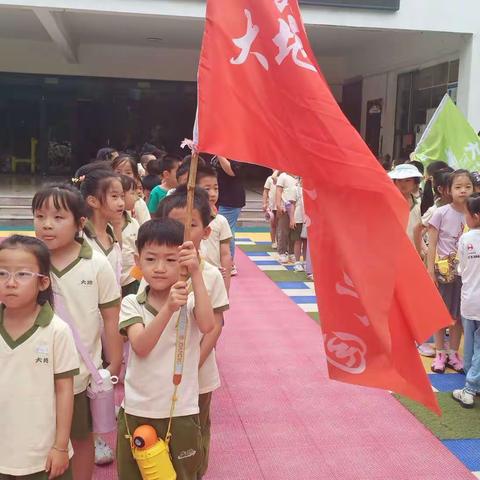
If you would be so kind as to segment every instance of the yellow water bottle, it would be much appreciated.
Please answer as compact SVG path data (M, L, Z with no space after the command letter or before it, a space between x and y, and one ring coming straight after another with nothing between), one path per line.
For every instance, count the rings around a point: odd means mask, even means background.
M135 429L132 440L132 454L138 465L143 480L176 480L177 476L172 464L170 456L167 442L159 438L155 429L149 425L143 425Z

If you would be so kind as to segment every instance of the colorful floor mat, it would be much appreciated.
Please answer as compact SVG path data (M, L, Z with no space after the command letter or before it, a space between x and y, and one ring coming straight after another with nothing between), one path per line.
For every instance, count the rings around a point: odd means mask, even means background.
M465 376L449 370L444 374L433 374L430 370L431 359L424 358L423 362L427 373L438 399L444 415L439 418L420 405L407 399L399 398L400 402L438 438L442 441L444 445L466 465L468 469L480 478L480 401L477 401L477 408L470 410L464 409L451 398L451 390L458 388L462 388L465 381ZM255 264L294 302L317 322L319 317L313 282L303 273L293 271L293 265L281 265L276 254L271 247L268 232L253 232L243 231L236 234L240 241L238 245Z

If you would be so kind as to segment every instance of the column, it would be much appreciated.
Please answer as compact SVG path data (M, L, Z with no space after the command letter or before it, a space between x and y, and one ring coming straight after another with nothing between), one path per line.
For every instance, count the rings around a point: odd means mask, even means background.
M477 133L480 129L480 32L464 38L464 46L460 53L459 83L457 99L457 103L459 107L466 116Z

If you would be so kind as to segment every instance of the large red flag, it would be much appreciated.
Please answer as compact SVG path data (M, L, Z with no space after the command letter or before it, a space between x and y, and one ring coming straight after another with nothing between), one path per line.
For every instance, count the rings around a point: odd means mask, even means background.
M309 232L317 295L330 377L341 381L392 390L410 397L438 412L439 408L416 350L415 341L422 342L435 331L451 323L449 314L405 233L408 214L407 204L358 134L345 117L334 99L318 66L306 36L297 0L207 0L207 18L199 69L199 99L197 125L197 149L245 162L260 164L302 176L306 209L310 223Z

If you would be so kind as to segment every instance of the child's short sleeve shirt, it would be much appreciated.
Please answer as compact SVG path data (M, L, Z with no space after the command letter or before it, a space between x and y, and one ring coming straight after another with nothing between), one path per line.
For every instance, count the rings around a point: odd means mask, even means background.
M451 204L449 204L444 206L437 208L431 218L429 224L437 229L438 233L437 253L441 258L457 252L459 238L463 233L466 223L465 217L464 213L456 211Z
M0 437L0 474L16 476L24 476L44 471L47 456L55 442L56 428L55 389L55 379L75 376L78 372L79 360L70 329L66 323L54 314L48 303L43 305L32 328L17 340L11 339L3 326L4 305L0 305L0 401L2 433ZM69 444L69 458L74 454Z
M126 211L124 217L126 223L122 230L122 245L121 249L122 255L122 263L121 286L126 286L133 282L135 279L129 275L135 264L134 255L137 253L136 242L138 236L139 224L136 219L131 217Z
M151 219L151 216L146 203L142 198L140 198L135 202L134 209L134 218L138 221L139 225L141 225L147 221Z
M211 232L208 238L201 241L200 248L201 255L210 263L218 268L221 268L221 262L220 247L223 242L229 244L233 236L231 229L226 218L222 214L217 214L213 220L211 221L209 225Z
M480 321L480 229L473 229L462 235L459 241L458 256L459 254L459 269L462 280L461 303L461 313L462 317L472 320Z
M274 181L272 176L269 176L266 180L264 187L264 189L268 190L268 195L269 207L272 211L276 210L275 200L276 192L276 185Z
M99 311L103 308L108 308L120 304L121 298L119 287L112 268L105 256L93 250L87 242L83 241L78 258L70 265L61 271L52 266L51 273L52 287L55 295L60 298L69 314L70 318L63 319L68 323L73 320L83 345L90 351L92 362L99 368L102 364L101 354L102 350L101 335L103 322ZM74 378L74 394L84 392L90 380L90 374L85 364L80 358L80 374Z
M228 310L229 306L229 301L223 278L218 269L206 262L202 262L201 266L203 279L213 308L214 312L219 313ZM200 394L211 392L220 387L220 378L216 358L215 350L212 350L199 371L199 390Z
M297 181L294 177L284 172L279 175L277 182L277 187L283 187L282 198L283 202L287 203L288 202L292 202L296 201L297 194L296 191Z
M132 415L143 417L160 419L169 417L172 397L174 390L173 375L176 341L176 325L178 317L178 311L171 318L154 348L146 357L138 357L132 347L129 355L125 380L125 396L123 404L126 412ZM175 408L174 417L198 414L198 402L199 389L198 384L198 367L200 355L200 346L201 334L195 321L193 313L194 305L194 296L190 293L187 304L187 312L188 316L183 374L177 393L178 399ZM148 303L148 293L149 287L137 295L127 295L122 302L119 327L121 333L125 334L129 326L138 323L146 325L153 321L158 312Z

